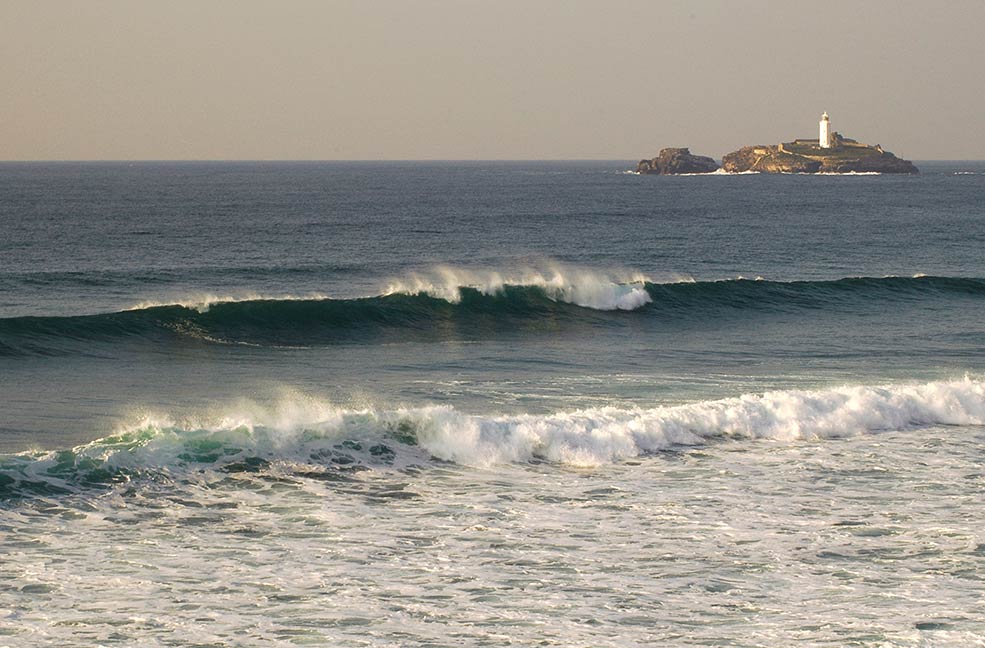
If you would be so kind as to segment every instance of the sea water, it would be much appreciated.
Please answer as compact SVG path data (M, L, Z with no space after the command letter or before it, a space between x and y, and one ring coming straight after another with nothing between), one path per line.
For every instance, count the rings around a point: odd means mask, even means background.
M0 646L372 646L543 645L570 646L985 646L985 162L923 162L917 176L635 176L618 162L254 163L0 163Z

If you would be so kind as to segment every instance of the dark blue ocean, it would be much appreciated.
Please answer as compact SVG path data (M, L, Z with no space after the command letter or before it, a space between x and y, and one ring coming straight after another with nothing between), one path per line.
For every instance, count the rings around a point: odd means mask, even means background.
M653 645L985 646L985 162L922 162L919 175L776 175L638 176L630 162L594 162L0 163L0 645L638 646Z

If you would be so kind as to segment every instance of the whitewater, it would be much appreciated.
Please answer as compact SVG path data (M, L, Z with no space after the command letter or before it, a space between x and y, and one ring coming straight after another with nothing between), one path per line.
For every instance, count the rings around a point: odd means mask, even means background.
M499 464L543 461L578 467L591 467L664 451L725 440L768 440L780 442L827 439L937 425L954 426L985 426L985 382L967 377L958 381L914 385L850 386L820 391L777 391L720 400L645 409L600 408L558 412L549 415L487 416L467 414L446 406L391 410L346 410L315 399L296 396L269 409L255 403L218 407L203 420L178 421L167 415L148 415L115 431L113 435L69 450L19 453L0 462L0 497L28 496L32 490L73 492L85 484L133 480L144 475L250 466L256 469L278 463L319 467L397 465L443 460L466 466L487 468Z
M904 648L985 646L984 608L985 260L982 255L984 163L920 163L921 175L853 178L750 174L716 179L623 174L631 162L0 164L0 539L0 646L641 646L852 646Z

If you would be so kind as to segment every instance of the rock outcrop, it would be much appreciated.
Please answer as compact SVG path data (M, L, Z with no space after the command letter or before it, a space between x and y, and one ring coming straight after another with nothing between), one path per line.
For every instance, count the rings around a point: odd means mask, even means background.
M777 146L760 145L744 147L724 156L722 167L726 172L733 173L747 172L778 173L817 173L821 167L821 162L800 156L787 154Z
M637 167L637 172L643 174L659 174L666 175L700 173L710 173L719 170L719 164L710 157L691 154L688 148L665 148L660 151L658 156L649 160L641 160Z
M723 156L722 168L727 172L798 173L861 173L865 172L913 174L919 171L912 162L898 158L878 145L873 146L862 144L834 133L831 148L820 148L815 140L801 140L775 145L748 146Z

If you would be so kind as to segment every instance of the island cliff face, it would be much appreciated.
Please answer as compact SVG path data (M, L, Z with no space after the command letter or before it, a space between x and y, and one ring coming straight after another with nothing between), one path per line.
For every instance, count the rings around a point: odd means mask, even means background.
M722 166L726 172L799 173L857 173L866 172L914 174L919 172L912 162L898 158L878 145L873 146L862 144L834 133L831 148L820 148L815 140L801 140L775 145L747 146L724 156Z
M637 172L643 174L657 174L666 175L700 173L710 173L719 170L718 163L712 157L692 155L688 148L663 148L656 157L649 160L642 160L638 163Z

